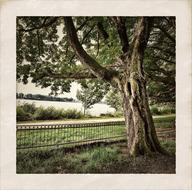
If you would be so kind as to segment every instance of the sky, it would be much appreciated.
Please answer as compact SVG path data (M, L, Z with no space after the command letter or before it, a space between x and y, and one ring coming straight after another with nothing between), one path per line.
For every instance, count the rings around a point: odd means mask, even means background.
M50 95L48 94L52 91L51 90L49 87L47 88L36 87L34 83L31 83L29 80L28 84L24 85L23 83L18 83L17 81L17 93L21 93L28 94L28 93L35 94ZM80 89L80 85L75 82L72 83L71 92L69 93L64 93L60 95L59 93L58 97L65 97L70 98L77 99L76 96L77 89Z

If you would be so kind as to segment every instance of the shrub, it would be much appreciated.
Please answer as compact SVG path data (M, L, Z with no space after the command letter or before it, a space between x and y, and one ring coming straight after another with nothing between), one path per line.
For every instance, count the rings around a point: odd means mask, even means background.
M161 106L163 107L159 107L161 108L159 109L162 115L163 114L171 114L175 113L175 107L169 106Z
M103 117L113 117L115 116L111 113L101 113L100 116Z
M118 111L114 113L114 117L123 117L123 112Z
M150 107L151 113L154 115L159 115L174 114L175 112L175 107L174 106L166 105L162 105L156 106L158 105L154 105Z
M158 107L154 106L153 106L150 108L152 115L159 115L160 113L158 109Z
M18 106L16 110L17 115L16 118L17 116L17 121L26 121L33 120L33 118L32 114L25 111L22 106Z
M30 104L29 103L25 103L21 106L25 112L28 113L34 114L37 108L36 107L34 103Z
M74 109L69 109L62 112L62 117L68 119L79 119L83 117L83 114L81 112Z
M42 107L37 108L36 113L35 111L34 118L37 120L49 120L62 119L62 110L60 109L56 109L53 107L44 108L41 106Z
M78 119L83 117L83 115L81 112L74 109L62 110L64 109L57 109L51 106L46 108L42 107L43 106L37 107L36 108L34 104L30 104L26 103L25 104L17 106L17 121L22 121L37 120L47 120L66 119Z

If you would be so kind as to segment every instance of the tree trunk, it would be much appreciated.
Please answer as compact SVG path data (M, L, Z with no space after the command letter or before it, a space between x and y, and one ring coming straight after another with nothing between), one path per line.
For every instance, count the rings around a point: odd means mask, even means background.
M129 79L128 81L123 84L124 87L122 92L124 113L127 130L128 150L129 154L133 156L142 155L154 152L164 153L164 151L161 147L157 137L152 117L149 107L148 103L148 99L146 91L146 86L145 81L141 78L136 77L138 78L137 79L132 75Z
M72 19L68 17L64 17L65 25L70 43L80 61L98 78L107 82L116 87L117 85L123 97L123 105L126 124L127 128L128 146L128 150L129 154L134 156L153 152L164 152L161 147L156 134L154 125L152 117L150 112L146 90L146 85L143 67L144 52L146 48L150 33L151 27L154 20L150 17L140 17L136 25L131 42L130 47L129 46L126 30L123 20L118 18L114 20L116 20L118 32L122 46L123 54L120 58L124 67L123 72L107 69L99 64L96 60L86 53L79 41L76 32Z

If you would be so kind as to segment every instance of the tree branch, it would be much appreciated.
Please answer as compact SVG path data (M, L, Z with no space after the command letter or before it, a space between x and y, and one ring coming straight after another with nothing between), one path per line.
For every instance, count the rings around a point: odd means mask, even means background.
M78 39L74 25L71 17L64 17L64 20L67 33L70 44L74 50L75 52L75 53L80 60L82 64L89 68L92 73L96 76L101 79L103 79L109 82L111 82L112 79L115 74L117 74L116 72L109 70L106 69L99 64L90 56L89 56L83 48Z
M25 32L29 32L35 30L42 29L40 28L45 28L50 26L57 21L58 17L54 17L54 18L50 20L50 21L46 23L47 18L46 17L42 25L35 27L27 29L21 29L18 31Z
M101 35L105 41L109 38L109 36L105 29L104 28L102 23L100 22L98 22L97 25L98 30Z
M175 38L170 35L166 30L166 29L159 25L155 26L162 31L172 42L176 43Z
M153 22L152 18L148 17L141 17L138 21L136 27L136 29L133 35L133 39L131 43L131 65L133 65L132 68L134 71L135 72L136 67L141 75L142 76L144 75L143 68L143 60L144 52L146 48L148 42L151 29L152 24ZM135 66L136 65L138 66Z
M72 73L59 74L55 73L49 73L49 74L48 76L55 79L72 79L76 80L87 79L96 79L97 77L91 73L89 72L85 72L81 73L77 72L74 72Z
M174 64L175 64L175 61L170 60L165 58L161 56L153 56L151 57L158 60L159 59L164 61L167 62Z
M91 28L85 35L80 43L82 45L91 32L94 28L95 27L94 24ZM75 58L75 54L73 54L69 62L73 62L71 61ZM77 31L77 30L76 29L76 31Z
M148 46L148 48L152 49L156 49L161 51L172 56L175 56L175 52L172 52L168 49L162 48L164 47L156 46Z
M97 47L96 58L99 54L100 47L99 36L99 32L97 32Z
M166 76L163 77L161 76L154 75L154 72L150 73L147 73L147 76L154 81L156 81L166 84L170 83L168 84L172 84L173 87L175 84L175 78L174 77Z
M127 53L129 49L129 44L126 30L125 23L125 19L121 17L112 17L113 22L116 24L117 29L119 36L122 47L122 49L123 53Z
M89 21L93 19L93 17L88 18L90 17L88 17L76 30L76 32L82 29L87 23Z

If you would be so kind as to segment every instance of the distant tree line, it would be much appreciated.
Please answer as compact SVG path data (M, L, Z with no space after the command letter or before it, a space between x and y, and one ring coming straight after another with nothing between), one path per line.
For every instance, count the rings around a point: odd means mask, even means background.
M73 102L76 101L72 98L68 98L64 97L65 98L50 96L38 94L28 94L20 93L16 93L16 98L19 99L24 99L39 100L50 101L54 101L69 102Z

